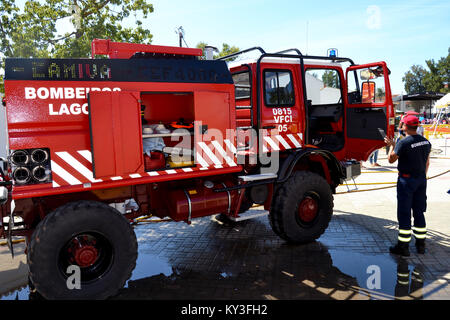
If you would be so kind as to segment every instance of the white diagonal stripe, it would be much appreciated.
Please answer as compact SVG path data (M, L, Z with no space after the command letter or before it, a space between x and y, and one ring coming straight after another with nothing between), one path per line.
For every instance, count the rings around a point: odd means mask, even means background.
M52 184L52 185L54 188L59 187L61 186L57 183L53 181Z
M130 174L129 176L132 178L139 178L142 176L139 174Z
M291 147L284 138L280 135L276 135L277 140L278 139L285 149L291 149Z
M174 174L178 173L174 170L166 170L165 169L166 173L170 174Z
M207 162L203 159L199 153L197 151L196 156L196 160L201 166L205 168L209 166Z
M81 150L77 151L81 156L91 163L92 163L92 155L90 151L88 150Z
M159 174L159 173L155 171L148 172L148 175L151 176L158 176Z
M299 143L292 134L288 134L287 136L291 141L297 148L300 148L301 146Z
M115 176L117 177L111 177L111 180L116 181L116 180L120 180L124 179L120 176Z
M85 177L91 182L95 183L96 182L102 182L102 180L100 179L94 179L92 171L87 168L67 152L56 152L56 154L73 168Z
M224 141L227 146L232 153L235 154L236 154L236 149L234 145L229 141L231 140L225 139Z
M297 133L298 137L299 135L300 141L303 141L303 134L301 133Z
M201 148L206 154L214 163L216 165L221 165L221 161L217 158L208 146L203 142L198 142L198 144Z
M181 169L185 172L192 172L193 171L192 168L183 168Z
M71 185L75 185L82 184L81 182L64 169L60 166L53 160L51 160L51 164L52 172L59 176L69 184Z
M236 166L236 163L227 155L225 150L222 147L217 141L212 141L212 143L215 147L217 150L226 161L228 165L232 166Z
M280 149L277 144L273 141L271 137L266 137L268 136L264 137L264 140L266 140L272 149L276 151L280 150Z

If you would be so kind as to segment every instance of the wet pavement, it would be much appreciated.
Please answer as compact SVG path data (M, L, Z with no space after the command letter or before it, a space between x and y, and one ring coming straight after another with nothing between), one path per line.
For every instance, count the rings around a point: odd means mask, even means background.
M154 224L139 225L135 228L139 243L139 254L136 268L127 284L114 299L182 299L197 300L244 299L255 300L321 299L427 299L437 291L446 291L438 298L449 299L447 282L431 286L436 279L445 276L446 270L430 272L425 265L415 263L409 259L396 258L376 248L388 246L390 242L380 238L357 222L358 217L344 213L339 213L333 217L328 229L318 241L305 245L289 245L272 233L266 216L236 224L225 223L214 217L199 218L190 225L169 222ZM38 295L29 293L29 288L25 287L6 296L1 299L40 299ZM371 265L380 269L380 281L378 288L371 286L370 277L373 273ZM410 274L407 285L398 285L397 280L398 267ZM413 270L419 271L423 282L413 281ZM392 221L376 221L376 224L393 225Z
M228 299L262 300L321 299L351 300L386 299L450 299L450 255L449 196L445 193L450 185L450 173L429 181L427 218L428 230L427 251L425 255L418 255L411 243L411 258L401 258L389 254L388 247L396 241L397 233L395 189L335 195L335 208L333 217L327 230L317 241L306 245L290 245L276 236L271 229L267 216L236 223L222 221L216 216L195 219L192 224L170 222L138 224L135 228L139 246L139 254L136 268L126 285L113 299L217 300ZM29 292L25 273L22 277L23 288L3 293L2 299L40 299L38 295ZM437 159L432 161L432 175L448 169L448 163ZM375 176L385 181L391 179L382 174L374 175L367 169L361 178L373 181ZM18 254L15 264L23 269L23 255ZM0 276L13 273L14 265L11 270L0 269ZM0 258L5 257L4 246L0 251Z

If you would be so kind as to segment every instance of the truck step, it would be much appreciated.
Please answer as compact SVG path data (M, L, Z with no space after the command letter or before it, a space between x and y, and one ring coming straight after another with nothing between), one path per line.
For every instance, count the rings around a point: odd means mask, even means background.
M238 217L229 217L229 219L235 222L237 222L254 218L268 215L269 213L269 211L268 210L256 209L250 209L242 213L240 213Z
M273 173L265 173L261 174L249 175L243 176L239 176L239 178L246 182L253 181L266 180L275 179L277 178L277 174Z

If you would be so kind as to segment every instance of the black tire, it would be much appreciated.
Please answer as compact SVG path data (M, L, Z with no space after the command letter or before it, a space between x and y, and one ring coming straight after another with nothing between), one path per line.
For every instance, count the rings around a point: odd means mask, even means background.
M27 256L30 279L37 291L46 299L105 299L116 294L129 278L136 264L137 254L137 242L135 234L129 222L115 209L103 203L91 201L78 201L61 206L48 215L44 219L37 227L32 236L29 244ZM68 265L79 265L81 272L81 288L68 289L67 280L70 275L66 273ZM75 248L79 247L85 249L84 253ZM79 246L72 247L75 242Z
M333 212L333 197L330 187L324 178L317 174L311 172L297 171L281 186L278 189L273 200L269 216L269 220L273 231L284 240L293 243L306 243L311 242L319 238L327 228ZM313 203L314 211L314 216L310 212L308 219L304 218L305 213L300 214L300 208L303 208L307 202Z

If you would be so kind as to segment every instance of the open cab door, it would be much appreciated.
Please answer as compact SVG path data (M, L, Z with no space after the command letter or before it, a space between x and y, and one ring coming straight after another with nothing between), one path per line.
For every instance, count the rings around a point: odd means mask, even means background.
M366 161L372 152L384 146L384 138L386 135L390 137L394 137L395 117L389 80L389 70L384 62L375 63L353 66L347 68L348 103L346 107L346 158Z

